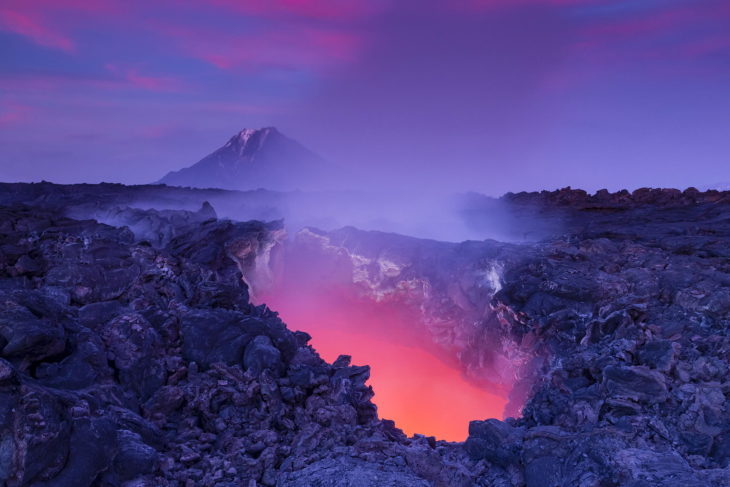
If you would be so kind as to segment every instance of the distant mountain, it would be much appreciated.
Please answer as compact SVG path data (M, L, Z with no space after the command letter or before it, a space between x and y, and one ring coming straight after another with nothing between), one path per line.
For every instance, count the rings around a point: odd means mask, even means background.
M307 190L326 188L333 177L333 167L326 161L297 142L283 135L274 126L258 129L244 129L230 138L226 144L190 167L169 173L157 182L173 186L182 186L204 188L216 188L246 190L262 188L285 191L298 189Z

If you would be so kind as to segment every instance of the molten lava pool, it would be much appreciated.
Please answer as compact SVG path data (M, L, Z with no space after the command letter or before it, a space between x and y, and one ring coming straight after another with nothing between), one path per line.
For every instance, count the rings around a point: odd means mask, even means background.
M355 297L348 293L329 290L325 292L300 288L290 293L283 289L272 291L258 300L278 312L290 329L306 331L313 337L311 343L324 359L331 362L341 354L351 355L353 364L371 366L370 384L376 393L372 401L377 405L379 417L394 420L397 426L410 435L419 433L450 441L462 441L466 439L470 419L502 418L507 398L489 392L465 379L456 363L439 356L423 334L422 327L394 307Z

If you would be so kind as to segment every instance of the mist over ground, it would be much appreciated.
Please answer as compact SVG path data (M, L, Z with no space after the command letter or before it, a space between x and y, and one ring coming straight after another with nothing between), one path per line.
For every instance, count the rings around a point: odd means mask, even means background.
M219 216L239 221L254 220L270 221L283 219L288 232L293 233L304 227L332 230L348 226L366 230L375 230L449 242L491 239L514 242L534 241L559 231L563 223L559 211L541 213L527 205L524 209L516 208L498 199L474 193L450 193L406 190L279 192L263 190L241 192L228 192L197 196L194 192L171 202L142 196L126 202L129 206L142 209L151 208L182 208L192 211L198 210L204 201L209 201Z

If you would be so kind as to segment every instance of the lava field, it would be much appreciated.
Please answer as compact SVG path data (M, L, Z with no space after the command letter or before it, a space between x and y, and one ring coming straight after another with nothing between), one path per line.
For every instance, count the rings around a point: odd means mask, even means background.
M188 487L287 486L730 487L730 192L645 189L592 195L580 190L509 194L493 202L474 198L465 215L476 222L506 208L513 235L526 235L541 221L538 237L448 242L355 228L290 230L280 219L240 220L235 212L263 198L262 209L286 196L150 186L94 185L0 184L0 486Z

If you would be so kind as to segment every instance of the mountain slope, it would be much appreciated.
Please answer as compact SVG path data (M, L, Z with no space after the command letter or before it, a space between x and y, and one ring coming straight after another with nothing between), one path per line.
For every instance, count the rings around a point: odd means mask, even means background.
M321 189L332 173L332 168L326 161L297 142L281 134L276 128L268 127L259 129L244 129L230 138L226 144L190 167L169 173L157 182L173 186L184 186L206 188L212 187L245 190L261 188L278 190Z

